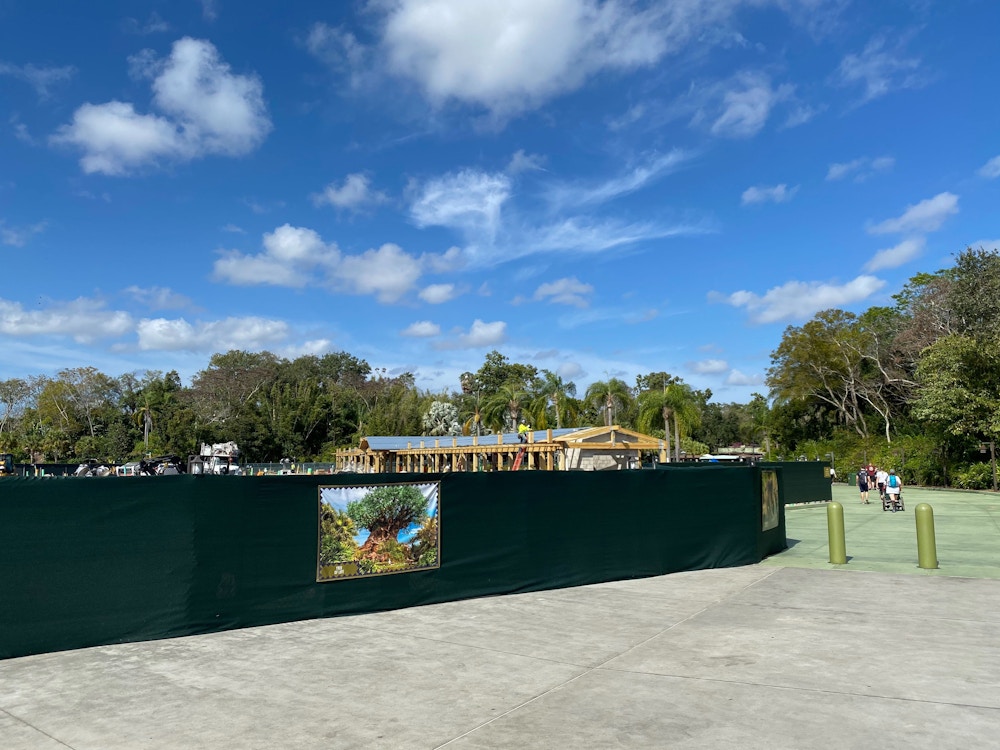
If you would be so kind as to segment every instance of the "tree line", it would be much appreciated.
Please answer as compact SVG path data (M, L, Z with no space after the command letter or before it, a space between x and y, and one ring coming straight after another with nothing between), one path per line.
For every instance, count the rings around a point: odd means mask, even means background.
M267 352L231 351L212 355L207 366L184 385L177 372L145 371L112 376L91 367L64 369L55 375L0 380L0 452L12 453L18 462L72 462L93 458L114 464L151 455L174 454L183 457L197 452L201 443L236 441L246 461L259 462L332 460L335 449L357 445L361 437L372 435L479 435L515 431L520 421L538 429L619 424L665 439L675 460L682 452L699 453L736 442L761 440L767 401L758 395L750 405L711 403L711 390L698 391L665 371L639 375L632 385L616 377L591 384L584 392L552 371L512 361L496 350L488 353L478 370L465 372L452 389L437 393L417 388L412 373L390 374L346 352L286 359Z
M994 471L990 459L1000 440L1000 255L995 251L969 248L957 255L952 267L913 276L889 306L873 306L859 315L837 309L820 312L804 325L788 327L772 356L767 381L772 399L765 426L769 435L791 453L824 458L840 455L841 476L858 471L861 464L871 463L903 471L910 483L981 488L993 487Z

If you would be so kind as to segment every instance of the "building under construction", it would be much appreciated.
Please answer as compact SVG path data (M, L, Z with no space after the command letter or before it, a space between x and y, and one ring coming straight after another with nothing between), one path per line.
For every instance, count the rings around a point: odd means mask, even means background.
M628 429L614 425L588 428L570 428L528 431L523 443L516 432L479 436L402 436L371 436L362 439L358 448L336 451L336 471L342 472L382 473L510 470L514 468L536 470L616 470L642 467L654 461L668 461L666 441Z

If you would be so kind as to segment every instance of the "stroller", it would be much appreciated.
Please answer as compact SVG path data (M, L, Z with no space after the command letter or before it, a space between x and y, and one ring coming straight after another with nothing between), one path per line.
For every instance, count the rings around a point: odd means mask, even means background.
M882 510L895 512L904 510L904 505L901 492L892 495L886 490L882 495Z

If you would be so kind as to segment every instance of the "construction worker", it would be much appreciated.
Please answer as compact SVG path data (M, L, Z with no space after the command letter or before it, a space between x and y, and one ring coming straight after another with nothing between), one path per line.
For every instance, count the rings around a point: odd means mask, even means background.
M527 443L528 439L528 434L530 430L530 426L526 424L522 421L519 425L517 430L519 442L523 443Z

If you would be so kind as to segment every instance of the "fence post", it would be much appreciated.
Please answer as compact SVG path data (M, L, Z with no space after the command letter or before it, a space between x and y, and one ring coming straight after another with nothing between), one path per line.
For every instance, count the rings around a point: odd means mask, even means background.
M827 507L830 560L830 564L847 564L843 505L837 502L830 502Z
M915 509L915 517L918 551L918 567L926 569L935 569L939 568L936 552L936 543L933 510L928 503L919 503Z

